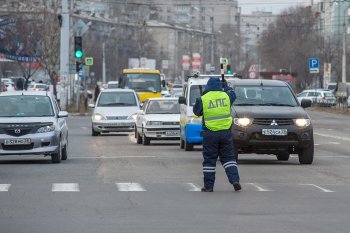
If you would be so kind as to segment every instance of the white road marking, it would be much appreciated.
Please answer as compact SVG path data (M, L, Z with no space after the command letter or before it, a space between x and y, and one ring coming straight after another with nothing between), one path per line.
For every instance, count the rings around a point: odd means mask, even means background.
M70 157L70 159L99 159L111 159L128 158L155 158L158 156L143 156L139 155L141 156L106 156L90 157L82 156Z
M338 145L342 143L337 142L329 142L329 144L331 144Z
M314 135L318 135L319 136L332 138L345 141L350 141L350 138L344 137L342 137L331 135L319 133L315 133L314 131Z
M52 192L77 192L81 191L79 189L79 185L76 183L56 183L52 184Z
M335 129L326 129L329 131L333 131Z
M247 183L253 186L258 190L256 191L266 192L271 191L273 190L265 189L262 187L254 183Z
M314 144L314 146L319 146L321 144Z
M79 128L82 128L80 129L88 130L90 128L83 126Z
M324 188L316 185L314 184L299 184L301 185L312 186L317 188L324 192L336 192L328 189L326 189Z
M147 190L140 185L141 184L135 183L116 183L117 187L119 191L145 191Z
M8 192L9 188L10 188L11 184L0 184L0 192Z
M201 188L200 188L196 185L192 183L187 183L188 189L188 191L201 191Z

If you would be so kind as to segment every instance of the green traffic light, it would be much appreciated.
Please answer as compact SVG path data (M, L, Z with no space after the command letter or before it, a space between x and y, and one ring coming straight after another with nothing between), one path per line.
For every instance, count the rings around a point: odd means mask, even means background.
M75 53L75 57L78 58L82 58L83 54L84 53L80 50L77 50Z
M231 74L231 70L229 70L228 69L227 74Z

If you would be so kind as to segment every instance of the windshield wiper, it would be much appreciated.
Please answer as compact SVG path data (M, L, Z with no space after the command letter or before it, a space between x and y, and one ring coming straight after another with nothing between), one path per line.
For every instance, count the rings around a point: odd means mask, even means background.
M276 103L265 103L267 104L263 104L261 105L275 106L282 106L295 107L295 105L288 104Z

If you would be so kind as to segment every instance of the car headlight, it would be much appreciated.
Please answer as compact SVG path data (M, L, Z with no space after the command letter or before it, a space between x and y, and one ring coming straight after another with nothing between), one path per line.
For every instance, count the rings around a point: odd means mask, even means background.
M38 129L37 132L38 133L44 133L51 132L55 130L55 126L53 125L47 125L49 126L44 126Z
M188 117L187 119L187 123L194 124L202 124L202 118L200 117L194 116L196 117Z
M131 115L126 119L136 121L137 115L136 113L135 113Z
M310 119L300 118L296 119L294 119L294 122L296 126L301 127L305 127L309 126L311 122L310 123Z
M104 120L106 120L106 117L98 113L96 113L93 115L93 119L97 121Z
M158 121L149 121L145 124L148 125L162 125L162 122Z
M244 117L245 118L234 118L233 120L235 125L242 127L246 127L252 124L253 123L253 119Z

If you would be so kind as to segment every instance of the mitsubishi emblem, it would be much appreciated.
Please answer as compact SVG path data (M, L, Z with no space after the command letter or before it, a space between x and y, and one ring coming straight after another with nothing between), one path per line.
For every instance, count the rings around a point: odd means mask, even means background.
M278 125L275 120L273 120L270 125L274 126L278 126Z
M21 133L21 129L16 129L13 131L17 134L20 134Z

